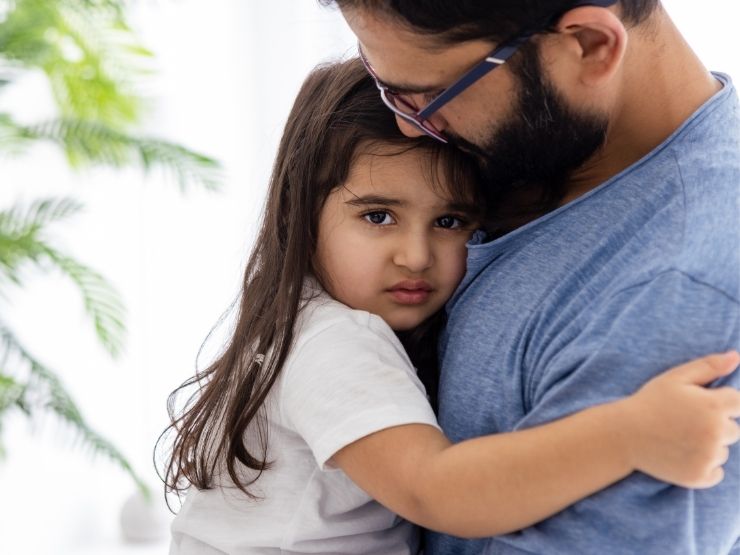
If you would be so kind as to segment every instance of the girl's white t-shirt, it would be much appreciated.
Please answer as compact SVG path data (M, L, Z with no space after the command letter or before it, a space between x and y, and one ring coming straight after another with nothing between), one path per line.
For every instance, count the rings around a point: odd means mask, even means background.
M406 555L418 553L418 530L371 498L337 468L332 467L330 459L341 448L369 434L390 427L407 424L438 425L416 373L396 335L380 317L344 306L321 291L305 305L299 316L293 346L281 374L266 403L269 467L249 489L261 499L251 500L229 482L212 490L191 489L172 525L171 555L246 554L367 554ZM256 449L256 434L247 434L247 444Z

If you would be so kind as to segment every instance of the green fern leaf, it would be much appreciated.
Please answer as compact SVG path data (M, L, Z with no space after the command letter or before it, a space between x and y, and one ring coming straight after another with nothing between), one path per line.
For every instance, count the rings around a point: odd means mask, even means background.
M35 399L30 411L32 415L39 411L49 411L72 427L84 446L90 449L94 455L104 456L122 468L134 481L145 496L150 497L151 493L144 481L140 478L124 455L111 443L90 427L76 404L55 373L40 362L27 351L7 327L0 323L0 353L6 356L13 355L27 367L34 384ZM6 376L9 387L18 387L18 381L8 376L0 375L0 387L2 387L2 378Z
M50 245L43 234L49 224L68 218L78 213L83 208L79 202L69 198L53 199L38 199L27 208L17 205L0 213L0 276L13 283L20 284L21 280L20 272L24 264L32 263L38 266L49 262L74 282L82 296L85 310L92 319L96 334L107 351L114 357L121 353L125 336L125 309L119 294L100 274Z

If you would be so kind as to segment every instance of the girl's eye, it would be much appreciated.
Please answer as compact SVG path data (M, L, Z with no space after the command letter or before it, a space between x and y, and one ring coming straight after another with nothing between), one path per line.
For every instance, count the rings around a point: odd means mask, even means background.
M363 218L370 223L374 225L388 225L394 223L393 219L389 213L385 211L373 211L363 215Z
M457 217L450 215L446 215L441 217L436 220L436 226L446 229L456 229L465 226L467 222Z

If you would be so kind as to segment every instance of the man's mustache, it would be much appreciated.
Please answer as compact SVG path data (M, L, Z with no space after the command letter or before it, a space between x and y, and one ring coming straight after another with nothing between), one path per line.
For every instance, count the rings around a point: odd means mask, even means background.
M449 133L445 133L449 142L454 146L469 155L473 156L480 164L484 164L488 157L487 150L457 135Z

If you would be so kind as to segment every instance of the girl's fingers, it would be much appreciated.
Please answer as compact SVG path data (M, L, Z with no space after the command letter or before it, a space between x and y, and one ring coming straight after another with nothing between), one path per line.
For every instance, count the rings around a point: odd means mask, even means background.
M707 394L712 400L713 406L729 418L736 418L740 417L740 391L730 386L725 386L716 389L710 388L705 390Z
M702 487L709 488L715 486L721 482L724 478L724 471L722 467L718 467L713 469L705 482Z
M727 412L730 418L740 418L740 391L730 386L716 389L717 394L720 396L722 405Z
M717 467L721 467L729 460L730 452L728 447L724 447L719 450L715 464Z
M723 445L728 446L732 445L740 441L740 425L734 420L728 419L722 434L723 441Z
M740 362L740 354L736 351L729 351L729 352L718 354L714 354L700 358L677 367L667 372L681 381L698 385L705 385L721 377L732 373Z

